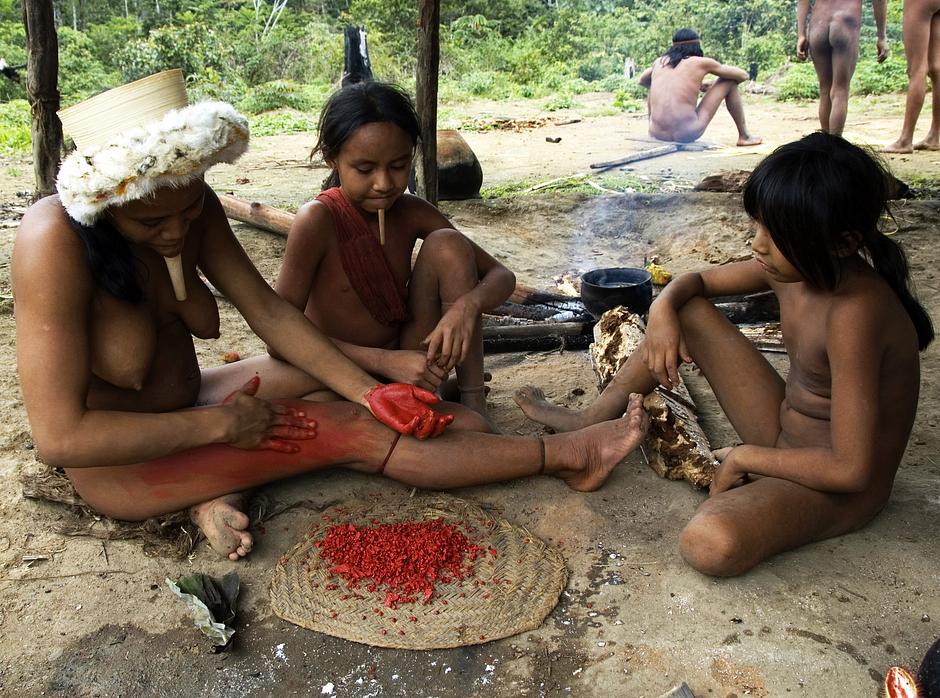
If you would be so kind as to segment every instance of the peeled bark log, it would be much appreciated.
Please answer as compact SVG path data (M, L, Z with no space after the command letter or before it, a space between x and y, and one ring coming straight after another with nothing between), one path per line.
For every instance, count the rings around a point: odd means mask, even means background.
M659 475L667 479L685 479L697 488L708 487L718 464L712 455L710 443L699 425L694 403L680 377L680 385L674 390L658 387L644 399L644 405L650 416L650 428L645 441L643 452L651 468ZM620 306L604 314L594 328L595 341L590 348L591 359L600 392L610 382L622 364L637 348L645 335L645 325L640 317Z

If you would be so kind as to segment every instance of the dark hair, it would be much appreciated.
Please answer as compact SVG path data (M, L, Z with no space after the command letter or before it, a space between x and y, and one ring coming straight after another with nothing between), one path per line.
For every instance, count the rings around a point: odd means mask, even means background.
M128 242L114 227L109 221L101 220L90 226L83 225L69 217L72 227L84 245L93 280L97 286L119 299L134 304L140 303L143 298L143 291L137 276L137 265Z
M692 29L688 28L682 28L675 32L672 39L673 45L668 49L664 55L668 60L670 67L674 67L680 63L683 59L693 56L702 57L703 53L700 42L700 37L698 33Z
M329 97L320 115L318 130L318 140L310 155L320 153L324 158L335 159L346 140L360 127L369 123L390 122L401 128L416 145L420 137L420 124L413 102L407 93L396 85L375 81L366 81L342 87ZM325 188L339 185L338 173L334 170L323 184Z
M879 224L883 214L891 215L887 205L889 172L876 156L838 136L818 132L780 147L758 164L746 182L743 195L746 213L766 227L777 248L811 285L831 292L839 284L841 269L840 259L847 243L858 245L859 253L893 289L914 324L920 350L925 349L935 336L930 317L911 291L909 270L905 254L899 244L881 232Z

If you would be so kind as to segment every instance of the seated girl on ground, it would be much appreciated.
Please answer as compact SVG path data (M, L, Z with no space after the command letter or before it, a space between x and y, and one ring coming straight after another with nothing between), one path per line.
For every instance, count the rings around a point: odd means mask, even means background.
M481 314L502 304L515 288L515 277L510 271L461 233L431 204L406 192L420 128L411 99L396 86L370 81L344 87L332 95L321 113L316 149L332 169L324 191L298 211L290 231L283 264L276 286L278 293L299 309L353 361L372 375L437 391L454 368L460 403L486 417ZM412 252L418 240L423 240L412 269Z
M651 307L646 338L595 402L582 411L570 411L548 403L538 388L520 388L515 400L530 418L564 432L619 415L631 392L648 393L659 384L672 388L678 380L677 364L693 361L703 372L743 445L715 452L720 461L709 495L680 535L681 554L694 568L712 575L738 575L778 552L854 530L871 521L887 502L916 414L920 375L918 355L934 338L930 317L909 290L909 270L901 247L877 228L886 207L886 171L866 151L838 137L818 132L778 149L755 168L744 189L744 206L756 225L752 260L679 276L663 290ZM779 299L782 331L791 366L785 382L755 348L707 299L711 297L753 292L771 288Z
M441 489L499 481L543 473L561 477L576 490L595 490L644 435L645 415L637 395L628 417L578 433L544 438L505 437L469 431L488 427L480 416L458 405L443 406L432 393L408 384L378 385L265 282L236 240L218 199L202 176L214 163L235 161L247 147L248 123L229 104L208 102L187 106L181 71L170 71L95 97L62 117L78 148L60 168L57 194L33 204L20 223L12 263L19 376L35 444L44 461L62 467L87 505L114 519L138 520L187 508L214 548L234 561L250 552L253 542L241 504L244 490L303 472L338 466L380 474L414 486ZM294 366L263 356L204 370L198 364L192 336L218 338L221 322L215 299L197 273L197 268L227 297L259 336ZM326 403L296 399L305 396L321 400L324 393L347 401ZM457 413L463 429L440 434ZM433 440L398 438L404 433Z

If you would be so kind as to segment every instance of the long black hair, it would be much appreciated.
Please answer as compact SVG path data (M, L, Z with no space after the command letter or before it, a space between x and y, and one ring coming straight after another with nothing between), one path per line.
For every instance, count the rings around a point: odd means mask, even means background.
M319 153L326 159L335 159L347 139L360 127L370 123L391 122L403 130L415 146L420 138L420 123L414 105L409 95L397 85L376 81L365 81L343 87L329 97L320 115L318 130L318 140L310 155ZM338 173L334 170L324 183L324 189L339 185Z
M889 173L878 157L838 136L818 132L780 147L758 164L748 179L744 189L744 205L748 214L766 227L775 245L806 281L815 287L832 291L840 282L841 264L847 245L856 245L859 253L893 289L914 324L920 350L925 349L935 336L930 316L911 291L909 269L904 251L899 244L881 232L879 225L883 214L891 215L887 205Z
M703 57L699 34L691 28L683 28L676 31L673 36L673 44L664 55L668 60L670 67L674 67L680 63L683 59L694 56L699 57Z
M138 265L128 242L114 227L110 222L103 218L88 226L83 225L69 217L72 227L84 245L93 281L97 286L119 299L134 304L141 302L143 298L143 292L137 274Z

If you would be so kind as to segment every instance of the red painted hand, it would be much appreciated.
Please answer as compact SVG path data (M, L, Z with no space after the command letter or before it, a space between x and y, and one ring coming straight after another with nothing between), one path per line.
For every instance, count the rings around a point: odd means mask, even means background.
M375 417L391 428L401 433L423 439L440 435L446 426L453 421L453 415L441 415L432 410L430 406L439 402L439 398L429 391L412 385L400 383L378 384L365 394L365 398L371 411Z

